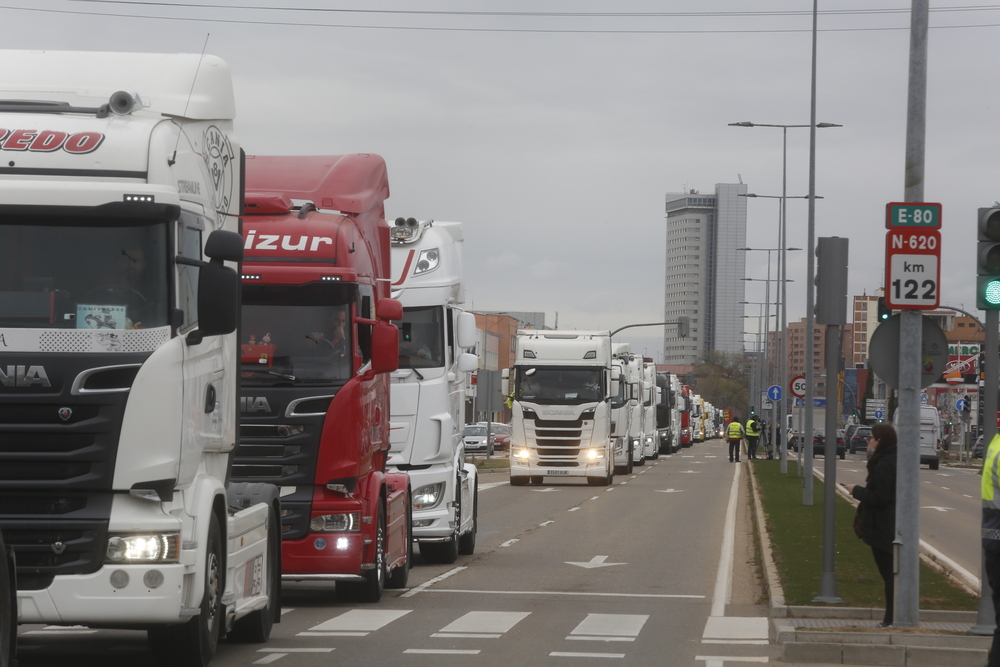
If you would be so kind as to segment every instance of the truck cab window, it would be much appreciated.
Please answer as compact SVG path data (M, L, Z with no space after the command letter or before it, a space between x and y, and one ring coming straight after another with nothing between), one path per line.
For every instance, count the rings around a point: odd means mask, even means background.
M392 322L400 329L399 350L399 368L432 368L444 366L444 341L445 330L444 309L438 305L430 307L415 307L405 308L403 320Z
M161 327L168 324L167 223L162 221L138 220L112 224L94 224L92 219L8 218L0 221L0 309L0 327L116 330Z

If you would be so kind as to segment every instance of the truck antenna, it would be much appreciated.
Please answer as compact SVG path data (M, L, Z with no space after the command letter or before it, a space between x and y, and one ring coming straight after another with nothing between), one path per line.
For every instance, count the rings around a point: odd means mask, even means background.
M210 35L210 33L207 33L203 47L189 93L188 97L185 103L184 116L186 117L189 104L193 94L193 90L196 83L197 77L200 70L200 66L204 58L205 53ZM172 166L176 163L177 149L179 143L181 134L179 131L172 155L168 161L168 166Z

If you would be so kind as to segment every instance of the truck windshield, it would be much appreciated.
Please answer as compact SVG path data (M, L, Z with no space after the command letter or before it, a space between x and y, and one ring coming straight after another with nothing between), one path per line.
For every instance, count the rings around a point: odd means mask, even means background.
M515 398L519 400L539 403L560 404L576 404L600 401L605 400L604 374L601 369L589 368L559 368L521 367L516 370L518 379Z
M442 307L433 306L431 307L410 307L404 308L403 320L393 322L400 330L399 347L399 368L429 368L440 367L444 365L443 343L444 339L444 311Z
M167 223L163 221L139 220L102 224L89 219L8 217L0 219L0 327L116 330L160 327L168 325L168 260Z
M351 376L354 353L350 308L351 296L344 286L331 284L285 285L248 285L243 286L241 346L241 375L243 384L256 386L318 384L340 384Z

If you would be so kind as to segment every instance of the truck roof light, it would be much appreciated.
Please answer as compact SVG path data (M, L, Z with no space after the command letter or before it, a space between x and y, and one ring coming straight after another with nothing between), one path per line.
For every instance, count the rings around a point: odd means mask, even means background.
M123 197L123 201L129 203L154 203L155 199L153 195L149 194L125 194Z
M242 280L261 280L262 276L259 274L242 274L242 277L241 275Z
M533 359L537 357L536 356L534 352L530 350L525 349L524 351L523 349L523 358L529 359Z
M341 281L342 277L338 275L332 275L330 276L322 276L321 280L324 281Z
M597 354L595 350L591 350L591 351L586 352L583 358L586 359L596 359Z

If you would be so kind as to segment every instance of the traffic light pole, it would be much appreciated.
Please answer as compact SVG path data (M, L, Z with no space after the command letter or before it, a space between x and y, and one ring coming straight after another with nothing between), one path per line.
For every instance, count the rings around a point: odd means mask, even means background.
M999 387L998 386L998 373L1000 373L1000 363L996 342L1000 333L1000 311L993 309L985 310L985 338L984 342L985 362L985 379L983 399L980 403L980 410L983 414L983 436L984 454L997 431L997 412ZM985 550L981 558L981 589L977 613L977 622L969 631L974 634L983 635L993 634L996 626L996 618L992 598L992 593L985 567Z

